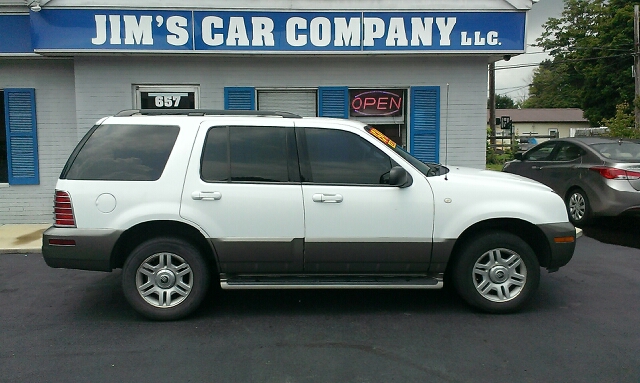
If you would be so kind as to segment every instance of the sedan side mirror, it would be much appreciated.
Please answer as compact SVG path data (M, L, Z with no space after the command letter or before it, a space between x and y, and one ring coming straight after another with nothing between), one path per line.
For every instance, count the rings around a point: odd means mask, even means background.
M521 161L523 160L523 154L522 152L518 152L514 154L514 159Z
M403 168L399 166L395 166L390 170L389 177L389 184L392 186L396 186L402 188L408 187L412 185L413 180L410 174Z

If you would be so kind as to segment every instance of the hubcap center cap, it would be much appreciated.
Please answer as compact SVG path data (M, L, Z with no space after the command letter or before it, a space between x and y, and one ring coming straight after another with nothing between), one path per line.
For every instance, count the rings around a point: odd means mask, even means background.
M157 286L164 289L170 288L174 286L176 282L176 277L174 273L172 271L168 270L161 270L156 274L155 281Z
M509 276L509 274L508 269L502 266L497 266L493 268L492 268L490 272L489 271L489 276L492 282L495 283L503 283L508 280Z

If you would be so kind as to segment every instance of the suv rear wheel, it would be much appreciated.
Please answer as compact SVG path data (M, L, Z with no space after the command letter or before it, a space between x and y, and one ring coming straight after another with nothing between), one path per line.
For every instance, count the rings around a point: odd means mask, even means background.
M207 264L198 250L192 245L181 239L169 237L159 237L144 242L134 249L124 264L122 275L122 284L125 297L135 310L148 318L156 320L175 320L186 316L197 308L206 294L209 283L209 274Z
M483 233L462 247L453 270L453 282L458 292L469 304L486 312L501 313L511 312L516 310L528 301L539 285L540 273L539 263L532 249L521 238L506 232Z

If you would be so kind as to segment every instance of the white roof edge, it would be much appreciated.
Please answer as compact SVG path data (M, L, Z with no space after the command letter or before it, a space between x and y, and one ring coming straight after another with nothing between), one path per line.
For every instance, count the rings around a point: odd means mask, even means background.
M515 9L522 10L528 10L532 8L533 3L539 1L537 0L503 0L510 5Z
M214 6L210 0L140 0L133 3L129 0L22 0L25 5L38 1L42 7L63 8L120 8L139 9L170 8L183 9L188 8L221 9L256 10L277 10L281 11L292 10L363 11L367 10L380 11L407 11L411 10L424 11L510 11L518 10L525 11L531 9L534 0L468 0L462 1L440 0L405 0L401 2L394 0L354 0L349 2L342 0L224 0L216 1Z

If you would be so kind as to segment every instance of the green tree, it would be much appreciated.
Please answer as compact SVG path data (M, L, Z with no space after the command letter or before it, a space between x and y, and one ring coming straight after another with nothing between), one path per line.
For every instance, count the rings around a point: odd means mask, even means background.
M531 91L534 99L525 105L565 106L563 105L578 106L584 110L586 118L594 125L600 125L604 119L613 117L616 112L616 106L623 103L632 104L634 97L634 84L630 71L633 64L633 6L636 1L622 0L566 0L564 10L560 18L550 18L544 26L544 32L536 43L552 56L552 60L535 73Z
M577 108L581 107L581 103L576 91L576 86L572 83L576 76L575 72L572 72L568 65L563 63L555 64L548 60L544 60L534 72L532 83L529 87L529 97L522 104L522 108Z
M640 138L640 132L634 128L635 118L633 107L626 103L617 105L615 117L603 120L603 125L609 128L608 136L615 137Z
M509 97L510 96L504 95L496 94L495 99L495 105L496 109L515 109L519 108L520 105L516 101ZM487 108L490 108L489 102L487 102Z

